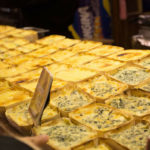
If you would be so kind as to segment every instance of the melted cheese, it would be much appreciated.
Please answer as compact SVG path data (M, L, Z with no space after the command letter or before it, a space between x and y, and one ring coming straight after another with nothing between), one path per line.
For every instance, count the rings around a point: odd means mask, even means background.
M12 37L26 39L30 41L31 39L31 42L36 40L38 35L37 36L37 32L32 30L17 29L13 30L11 30L11 31L6 33L7 35Z
M59 120L54 124L51 124L47 126L44 126L38 127L34 129L37 135L41 134L45 134L49 136L50 140L48 142L49 145L58 150L71 150L71 148L72 148L88 141L97 135L96 134L96 133L88 128L84 126L80 125L76 125L70 122L70 124L67 120L67 123L64 118Z
M28 69L24 67L20 66L15 67L17 66L10 66L12 67L0 69L0 77L5 78L14 76L25 73L26 72L28 72Z
M10 37L6 37L8 38L1 39L0 44L1 45L9 49L14 49L18 47L19 46L20 46L24 45L28 43L28 41L23 39Z
M1 92L3 93L0 93L0 106L5 107L12 105L17 103L31 98L31 97L28 92L21 90L17 89L19 90L15 89L9 89L7 90Z
M0 91L9 89L10 87L10 83L9 85L8 81L0 80Z
M143 85L137 86L138 88L143 90L147 92L150 92L150 81L147 82Z
M63 51L59 51L51 55L51 59L55 60L53 61L59 61L57 62L61 61L65 60L65 59L74 55L75 55L75 53L70 51L62 50Z
M37 58L40 57L42 57L49 54L53 53L57 51L57 49L53 48L52 48L49 46L45 46L45 47L37 49L37 50L30 53L29 52L29 56Z
M19 65L23 63L33 59L33 58L26 55L17 55L19 56L15 56L11 58L6 59L5 62L12 65Z
M148 79L150 74L149 73L149 72L144 69L139 68L137 67L129 66L129 67L118 69L120 70L115 71L115 73L112 73L111 76L112 77L115 79L128 84L131 85L135 85L139 84L145 80Z
M54 41L50 46L57 48L64 49L72 46L80 42L80 40L74 39L64 38L66 39L59 40L55 43ZM49 45L49 44L48 43L48 45Z
M99 71L109 71L115 69L124 65L125 65L125 63L118 61L116 61L104 58L99 58L99 59L92 61L91 62L84 65L82 66L88 69Z
M43 44L44 45L48 45L53 42L55 42L60 40L65 39L65 36L59 35L52 35L45 37L39 40L37 40L37 43Z
M98 46L101 46L103 44L101 42L87 41L82 41L78 43L70 48L68 49L75 52L82 52L89 51L89 50Z
M77 89L76 88L68 87L64 87L64 88L55 92L51 93L51 99L50 104L55 107L56 107L61 111L65 112L69 112L74 110L82 106L88 105L89 104L93 102L94 100L89 97Z
M6 116L8 117L19 126L28 126L33 124L33 122L28 110L28 108L30 103L29 101L27 102L23 102L23 103L11 108L7 109L6 112ZM50 108L50 106L47 106L43 113L42 120L42 121L49 120L57 116L58 114L59 113L55 110Z
M109 146L105 143L104 142L100 142L96 147L94 144L95 143L90 143L92 142L85 144L78 147L73 150L113 150L109 147L111 146Z
M48 66L47 67L47 68L53 75L57 73L58 72L65 70L68 68L68 65L56 63L52 64Z
M23 63L22 66L23 67L27 68L28 70L32 70L38 68L38 67L48 65L53 63L52 59L49 58L49 56L44 56L46 57L43 57L35 59L30 59L30 60Z
M100 46L91 50L92 51L88 51L89 54L93 54L99 56L106 56L110 55L119 51L123 51L125 49L122 47L107 45L103 45L101 46Z
M106 99L111 96L114 95L116 95L122 92L127 89L128 86L124 84L120 83L117 82L110 79L108 79L104 76L100 76L93 78L79 84L77 85L86 92L95 97L95 98L102 99Z
M121 130L117 130L119 131L110 134L109 137L110 138L111 138L116 141L116 142L129 149L130 150L145 150L147 141L148 136L149 138L150 132L149 124L147 124L142 122L137 124L136 124L127 128L128 129Z
M123 61L131 61L140 59L144 57L145 57L150 54L148 51L140 50L124 50L126 51L119 52L114 54L110 56L109 57L109 58L118 60Z
M15 51L8 51L4 53L0 54L0 59L7 59L7 58L15 56L21 54L19 51L13 50Z
M43 46L35 43L31 43L29 44L28 44L18 48L16 49L22 52L27 53L40 48Z
M66 69L66 70L58 72L57 74L56 72L56 78L66 81L70 81L75 82L81 81L88 78L93 76L97 74L97 72L84 69L80 68L70 68L72 67Z
M111 108L107 107L107 106L96 103L97 104L92 104L88 106L81 108L80 109L73 112L69 114L70 117L83 124L89 127L90 127L95 130L103 132L108 131L114 129L123 124L128 122L129 121L128 118L127 118L121 114L117 112Z
M145 68L150 69L150 57L147 57L141 60L136 62L135 63Z
M150 114L150 98L146 97L142 97L130 96L118 96L106 101L106 104L111 105L111 106L116 108L119 109L124 110L129 113L130 113L135 116L143 116L147 114Z
M63 63L72 65L73 66L79 66L90 61L98 58L98 57L90 55L89 55L82 53L83 54L78 54L69 58L64 60Z
M42 68L38 68L40 69L35 70L22 74L19 76L7 78L8 81L15 83L21 83L33 80L39 78L42 71Z
M38 82L38 79L35 80L30 82L24 82L19 84L20 86L29 90L32 92L34 92ZM60 88L61 88L67 84L67 82L62 81L55 79L54 78L52 85L51 91L54 91Z
M8 51L9 50L4 47L0 46L0 53L3 53Z
M0 61L0 69L7 69L7 68L11 66L9 65L4 62Z
M0 33L3 34L1 33L5 34L3 33L8 32L15 29L15 27L3 25L0 25Z

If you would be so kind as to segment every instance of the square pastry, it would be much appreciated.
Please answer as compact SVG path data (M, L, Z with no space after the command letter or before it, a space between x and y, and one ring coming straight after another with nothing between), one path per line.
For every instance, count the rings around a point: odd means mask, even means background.
M78 109L70 113L69 112L69 117L76 121L93 129L98 131L101 135L102 132L102 134L109 131L116 129L129 123L133 120L131 116L127 114L121 113L123 112L116 110L118 109L113 109L113 108L103 104L99 103L94 103L89 105Z
M126 90L128 87L127 85L116 81L111 79L112 78L107 77L103 75L102 76L98 75L94 77L86 80L87 81L84 81L76 85L79 87L87 93L91 95L91 96L95 98L99 101L103 101L108 98L112 96L118 95L119 94Z
M85 126L77 124L72 123L70 119L66 118L62 118L48 123L44 123L46 124L38 127L34 127L33 129L33 133L36 135L39 135L44 134L48 135L50 139L49 138L48 144L50 147L56 150L71 150L75 147L87 142L91 140L92 140L97 137L97 133L89 128Z

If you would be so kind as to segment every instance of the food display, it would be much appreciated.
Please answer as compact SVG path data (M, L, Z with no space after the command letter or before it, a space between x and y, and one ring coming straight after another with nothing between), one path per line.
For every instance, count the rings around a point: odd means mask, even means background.
M77 124L74 124L70 119L66 118L61 118L63 119L58 119L52 122L46 124L42 126L33 128L33 130L34 134L38 135L41 134L45 134L49 135L50 139L48 142L48 146L49 145L53 148L59 150L70 150L75 147L80 145L93 139L96 138L97 134L95 131L93 131L89 128L85 126Z
M93 60L98 59L98 57L96 56L91 55L83 53L78 53L80 54L76 54L76 55L69 58L66 58L64 61L64 63L74 66L79 66L83 64L87 63Z
M100 72L105 72L117 69L119 67L125 65L125 63L123 62L118 61L105 58L101 58L94 60L83 65L84 68L97 71Z
M150 53L149 51L145 50L141 50L135 51L137 50L132 50L128 49L130 50L123 51L113 54L109 56L108 57L108 58L117 60L121 61L125 61L125 62L137 60L141 59L149 55Z
M92 50L87 52L87 53L92 54L98 56L108 56L114 53L121 52L119 51L123 52L122 51L125 52L123 51L124 49L125 48L115 46L107 45L103 45L98 47L92 49Z
M93 103L93 104L86 106L82 108L76 110L70 113L69 114L70 118L79 122L82 124L87 126L93 129L98 131L99 132L104 132L112 130L124 125L127 124L132 121L132 117L131 117L126 114L126 115L117 110L110 107L106 105L98 103Z
M150 95L147 93L137 90L131 90L127 91L127 94L123 95L121 95L111 98L107 100L106 99L106 104L107 104L113 107L122 110L120 111L125 111L125 112L134 116L141 117L145 116L150 114Z
M121 93L129 87L126 84L120 83L109 78L103 75L101 76L97 75L99 76L92 77L94 78L87 79L87 80L82 82L78 84L78 87L82 89L84 91L92 96L98 100L96 101L104 101L104 100L109 98L111 96L117 95Z
M90 41L85 41L67 38L61 35L50 35L41 39L36 40L34 32L23 30L8 26L0 26L0 118L7 118L10 126L14 127L23 135L32 135L47 134L50 138L47 144L54 150L126 150L144 150L146 145L147 138L150 134L149 125L150 127L150 54L149 50L127 50L121 47L108 45L104 45L100 42ZM53 77L53 81L48 105L45 110L42 117L42 124L35 127L28 110L29 105L35 91L43 67L46 67Z
M117 69L109 72L108 75L113 78L117 80L132 86L135 86L144 82L149 79L150 73L147 69L141 68L130 64L128 65L127 63L127 65Z
M143 67L144 68L150 69L150 57L149 56L145 58L144 59L136 61L135 64L136 64Z
M101 42L87 41L80 41L80 43L74 45L70 48L68 48L68 50L78 52L86 52L90 50L95 49L97 47L102 45L102 43Z
M149 123L143 120L138 120L140 121L137 121L128 125L129 126L123 127L121 128L112 132L107 135L109 139L108 142L110 144L114 147L114 149L120 150L123 146L124 149L132 150L136 149L137 150L145 150L146 146L147 139L150 133Z
M74 150L112 150L112 149L104 140L100 139L98 143L99 144L94 144L94 142L89 142L80 146L73 149Z
M25 134L30 134L32 126L33 126L33 122L31 117L28 111L28 106L29 108L30 101L27 101L23 102L17 105L7 109L5 115L6 113L6 116L8 120L12 125L13 126L21 132L23 132ZM50 106L47 106L43 113L42 120L41 118L42 122L42 123L48 121L52 120L53 119L58 117L59 115L57 110L50 108Z
M54 107L54 108L58 108L58 110L63 114L61 115L66 115L70 112L80 107L85 106L95 101L93 100L95 99L93 99L87 95L87 94L83 92L75 86L71 85L67 85L69 86L66 86L62 89L58 90L60 91L55 91L51 93L51 98L50 105Z

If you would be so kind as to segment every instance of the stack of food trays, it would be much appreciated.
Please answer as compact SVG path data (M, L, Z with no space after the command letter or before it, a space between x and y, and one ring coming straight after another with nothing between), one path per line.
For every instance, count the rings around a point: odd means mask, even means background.
M150 52L147 50L125 50L121 47L104 45L100 42L74 40L58 35L51 35L31 43L29 40L13 35L21 30L11 27L6 27L6 31L1 32L3 27L3 31L5 26L0 26L0 40L0 113L0 117L6 117L11 125L24 135L30 135L47 134L50 138L48 145L52 148L58 150L114 150L131 150L135 149L140 150L145 148L147 138L150 134L150 60ZM29 104L36 87L41 72L44 65L53 75L54 79L51 91L51 98L49 104L43 113L41 126L35 127L28 111ZM11 36L7 35L11 32Z

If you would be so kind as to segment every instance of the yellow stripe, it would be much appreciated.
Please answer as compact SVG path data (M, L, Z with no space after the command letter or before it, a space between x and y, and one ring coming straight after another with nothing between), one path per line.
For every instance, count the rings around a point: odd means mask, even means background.
M76 31L75 30L73 26L71 24L68 28L69 30L72 34L75 39L80 39L80 37Z

